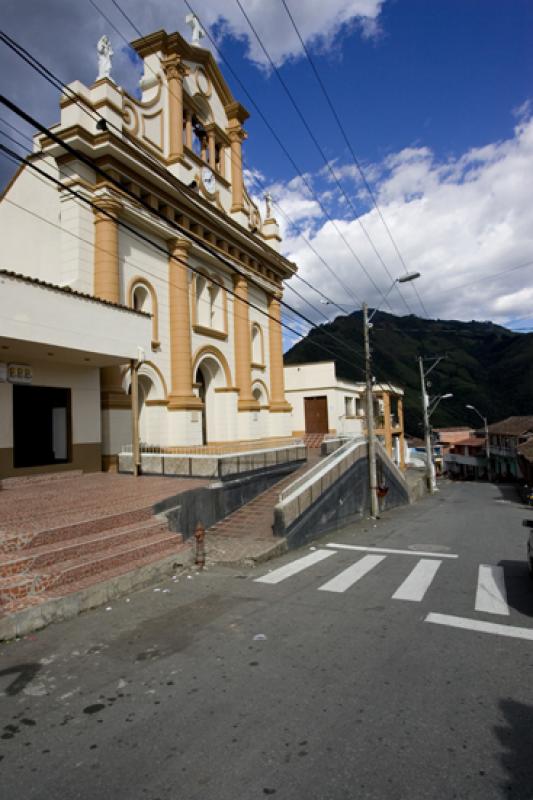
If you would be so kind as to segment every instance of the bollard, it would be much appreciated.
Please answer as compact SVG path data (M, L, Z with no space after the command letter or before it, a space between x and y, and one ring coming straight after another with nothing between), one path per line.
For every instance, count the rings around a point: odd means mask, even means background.
M205 530L204 526L199 522L196 527L195 532L196 551L195 564L202 569L205 565Z

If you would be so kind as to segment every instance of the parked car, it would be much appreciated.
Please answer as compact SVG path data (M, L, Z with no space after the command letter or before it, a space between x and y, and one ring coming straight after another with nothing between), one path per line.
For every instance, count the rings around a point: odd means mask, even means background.
M533 579L533 520L523 520L523 526L530 529L527 545L527 559L530 577Z

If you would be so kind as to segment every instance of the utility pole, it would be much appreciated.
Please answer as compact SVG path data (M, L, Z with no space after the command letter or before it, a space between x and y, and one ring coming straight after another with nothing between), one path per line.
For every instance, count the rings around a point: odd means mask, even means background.
M132 358L130 362L131 380L131 395L132 417L132 469L134 477L140 475L140 455L139 432L139 413L138 390L138 370L139 362Z
M369 475L370 502L371 516L375 518L379 517L379 508L377 492L377 478L376 455L373 399L373 390L369 336L368 306L365 302L363 305L363 321L365 368L366 386L366 404L368 451Z
M429 400L426 389L423 359L420 355L419 359L418 357L421 383L422 405L423 411L424 435L426 452L427 472L427 483L430 494L434 494L436 490L436 485L435 468L433 458L431 435L431 431L429 419Z
M430 372L447 356L443 356L431 357L424 359L421 355L418 358L420 374L424 427L424 434L426 450L427 472L427 479L429 494L433 494L437 491L435 466L433 458L433 449L431 437L431 428L430 419L442 399L452 398L454 394L448 393L431 398L428 396L426 388L426 379ZM424 360L429 360L433 361L430 367L424 371Z

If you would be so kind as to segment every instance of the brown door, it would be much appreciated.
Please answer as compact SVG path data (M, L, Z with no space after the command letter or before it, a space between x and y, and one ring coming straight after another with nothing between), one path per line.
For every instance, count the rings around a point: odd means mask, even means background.
M305 424L305 429L306 433L328 433L328 422L327 399L325 396L304 398Z

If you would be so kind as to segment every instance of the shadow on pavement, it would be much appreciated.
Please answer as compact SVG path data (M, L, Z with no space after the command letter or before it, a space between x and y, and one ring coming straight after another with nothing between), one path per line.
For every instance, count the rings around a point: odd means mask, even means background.
M514 504L524 506L524 508L529 508L522 501L520 494L520 484L516 483L494 483L493 485L498 489L503 499Z
M505 580L505 584L507 592L507 602L510 607L529 617L533 617L533 582L530 577L525 554L526 547L524 543L524 559L519 561L515 560L501 560L497 563L504 569ZM532 762L533 760L533 750L532 752Z
M504 699L499 702L499 708L505 719L505 725L495 726L495 734L501 745L503 750L500 756L501 763L507 774L507 778L501 785L501 796L515 800L531 800L533 781L533 707L510 699Z

